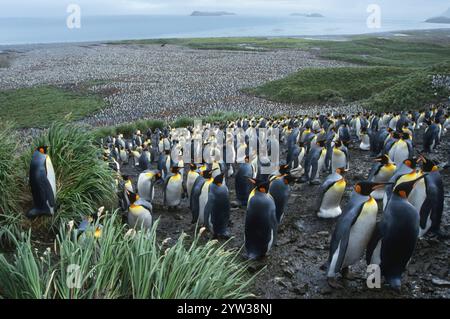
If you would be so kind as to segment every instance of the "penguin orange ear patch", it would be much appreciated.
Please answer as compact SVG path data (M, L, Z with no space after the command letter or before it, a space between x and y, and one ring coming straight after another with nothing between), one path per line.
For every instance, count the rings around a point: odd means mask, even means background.
M403 198L406 198L407 197L406 192L402 190L402 191L399 192L399 196Z
M45 154L45 152L44 148L40 147L39 150L40 153Z

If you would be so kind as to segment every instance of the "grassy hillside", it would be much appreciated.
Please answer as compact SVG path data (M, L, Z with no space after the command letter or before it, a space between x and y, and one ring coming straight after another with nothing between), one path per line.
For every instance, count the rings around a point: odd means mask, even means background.
M9 120L15 122L17 127L47 127L54 121L63 119L67 114L72 113L73 119L79 119L97 110L106 106L106 104L102 98L98 96L86 93L69 91L59 88L47 86L41 87L25 88L14 90L0 91L0 121Z

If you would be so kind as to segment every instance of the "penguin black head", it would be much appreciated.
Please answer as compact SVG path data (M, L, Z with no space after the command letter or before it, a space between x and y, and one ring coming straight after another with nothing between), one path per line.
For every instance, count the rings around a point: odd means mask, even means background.
M323 147L325 146L325 142L327 141L323 140L318 140L316 143L318 146Z
M190 170L190 171L194 171L197 170L197 165L193 163L191 163L189 164Z
M342 141L341 140L337 140L335 143L335 148L338 148L342 146Z
M414 187L417 181L424 178L427 174L424 174L415 180L402 183L396 186L394 190L394 193L401 197L407 199Z
M395 131L394 133L393 131L393 135L392 135L394 139L400 139L402 135L402 132Z
M438 171L439 169L434 161L429 159L422 155L421 154L420 158L423 164L422 163L422 168L423 172L430 173L428 172Z
M374 159L374 161L379 162L384 165L386 165L390 163L390 159L388 155L386 154L381 156L380 156Z
M211 169L207 169L200 172L201 177L202 176L206 179L208 179L212 177L212 171Z
M340 167L342 168L338 168L336 169L336 173L337 173L341 175L344 175L346 173L347 173L348 170L344 168L346 167Z
M139 195L133 192L127 192L128 197L131 204L135 203L138 199L139 201Z
M256 186L257 191L261 192L262 193L268 193L270 182L268 179L258 179L248 178L251 183Z
M402 138L403 140L407 140L410 139L410 134L406 132L403 132L402 134Z
M223 173L218 175L214 178L213 183L216 185L220 187L223 183L224 178L224 174Z
M404 160L403 163L404 164L410 168L412 169L416 169L417 165L417 160L414 158L411 158Z
M172 168L171 166L171 172L174 174L178 174L180 169L181 168L177 166L173 166Z
M359 194L365 196L370 196L371 193L375 190L383 188L386 185L390 183L376 183L365 181L363 181L356 184L354 190Z
M43 145L36 148L36 150L40 152L42 154L47 154L48 148L48 146L47 145Z

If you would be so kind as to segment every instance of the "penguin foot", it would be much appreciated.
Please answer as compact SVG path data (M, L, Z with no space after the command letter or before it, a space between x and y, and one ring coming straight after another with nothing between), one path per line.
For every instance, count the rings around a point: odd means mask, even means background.
M450 238L450 235L444 233L440 231L442 230L437 230L433 231L433 230L429 232L431 238L437 237L437 239L441 240L445 240Z
M328 285L332 288L335 289L343 289L343 285L340 283L338 281L335 277L328 277L327 280Z
M41 216L52 216L52 215L50 211L45 211L39 210L35 208L32 209L26 213L26 217L30 219L34 219Z
M308 177L304 176L300 177L302 178L297 179L297 181L295 182L302 184L306 183L308 181Z

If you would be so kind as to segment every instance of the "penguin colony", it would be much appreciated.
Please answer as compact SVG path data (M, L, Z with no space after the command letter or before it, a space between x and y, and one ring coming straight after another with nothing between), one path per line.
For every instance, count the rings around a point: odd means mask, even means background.
M142 132L137 130L129 140L120 134L102 139L103 158L118 175L117 186L121 207L131 228L146 229L151 227L155 187L162 187L164 196L163 203L169 213L178 210L186 197L192 216L192 223L208 228L213 238L227 238L243 234L231 234L228 228L231 206L240 206L246 208L244 236L245 256L253 260L264 258L276 244L278 228L285 214L296 214L285 210L294 184L304 184L318 189L320 194L314 213L320 219L336 219L330 245L326 274L329 285L334 288L342 287L338 273L345 278L350 277L350 268L365 257L367 264L378 264L386 283L393 289L400 290L402 276L415 249L418 238L431 235L441 237L440 224L444 208L444 191L440 168L429 156L438 148L442 136L450 127L449 112L441 107L422 112L337 114L318 114L314 117L305 116L276 118L243 118L223 124L207 123L200 127L188 127L181 131L170 127ZM47 191L40 193L33 191L37 188L51 189L51 173L37 175L43 165L42 150L38 149L33 157L29 176L40 175L40 182L30 178L35 206L29 213L31 218L41 213L52 215L56 193ZM353 145L370 153L373 163L368 178L350 186L345 176L352 167L348 149ZM288 149L276 167L269 166L270 155L279 149L277 143ZM140 171L136 184L120 172L128 165ZM418 130L423 130L423 149L415 148L414 138ZM233 175L235 186L235 198L231 198L228 186ZM353 190L345 206L341 204L349 187ZM190 151L191 163L185 163L186 148ZM245 132L244 136L229 134L230 130ZM263 150L261 137L270 140ZM258 147L252 151L250 146L255 140ZM219 136L226 137L226 142L219 143ZM272 139L278 131L278 139Z

